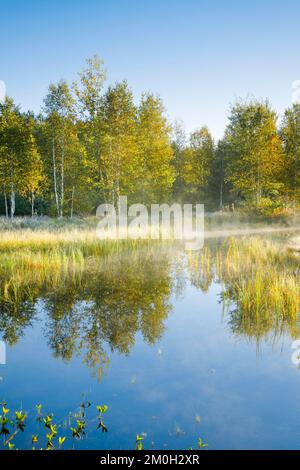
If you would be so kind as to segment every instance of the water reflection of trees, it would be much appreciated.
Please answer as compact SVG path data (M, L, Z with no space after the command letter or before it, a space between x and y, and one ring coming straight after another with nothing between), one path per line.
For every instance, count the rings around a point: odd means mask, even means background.
M30 290L30 302L26 296L27 288L18 292L18 301L0 303L0 331L7 342L11 344L15 343L36 315L35 307L39 301L39 307L46 319L43 329L49 345L55 356L67 361L75 355L83 354L85 363L100 375L108 362L109 351L117 351L123 354L128 354L134 345L137 333L140 333L145 341L152 345L162 337L165 327L165 321L171 311L170 298L173 286L172 261L167 252L154 253L141 251L130 255L112 256L102 260L88 260L87 265L80 275L72 276L65 276L52 288L42 286L37 290Z
M169 257L165 256L154 260L152 256L144 256L115 258L111 262L100 266L92 266L82 274L80 285L74 286L66 284L44 296L45 308L47 315L46 333L50 347L54 350L55 355L67 360L75 354L84 350L85 354L85 362L91 367L100 369L108 362L105 345L112 351L117 351L123 354L128 354L133 346L137 332L141 332L144 340L151 344L160 339L164 331L164 322L171 309L169 301L172 285Z
M35 303L33 299L25 299L23 294L21 299L16 303L7 302L3 299L0 299L0 332L4 341L10 346L12 346L17 343L20 337L24 335L25 328L31 325L35 317Z
M192 285L203 292L207 292L213 282L222 284L221 301L227 312L227 320L232 332L257 341L264 339L276 339L287 333L298 338L300 333L299 310L300 293L297 280L299 276L298 258L286 252L281 253L271 245L248 241L212 243L199 252L192 252L186 257L182 254L155 249L137 250L123 255L117 254L100 259L87 259L83 268L77 272L64 272L62 276L56 276L51 283L19 283L17 288L6 296L5 287L10 281L0 277L1 296L0 301L0 332L7 343L13 346L41 312L45 317L43 330L49 345L55 356L67 361L76 355L82 355L86 364L101 376L108 362L111 350L128 355L134 344L138 333L151 345L160 339L164 333L166 320L171 311L171 293L182 293L188 275Z

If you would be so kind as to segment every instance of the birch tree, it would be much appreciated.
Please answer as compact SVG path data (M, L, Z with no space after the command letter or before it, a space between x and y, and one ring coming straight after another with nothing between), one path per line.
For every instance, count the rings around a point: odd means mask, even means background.
M7 195L9 192L10 198L10 217L14 218L16 207L16 194L23 194L26 189L26 185L32 176L32 172L37 170L34 164L36 160L37 152L36 144L32 126L27 116L21 114L19 110L15 105L12 99L7 97L2 105L0 103L0 154L1 158L0 169L0 178L4 193L6 205L6 215L8 215L8 208Z
M184 150L182 155L181 172L181 178L183 182L183 189L184 197L187 201L194 200L198 201L203 200L203 196L208 187L212 171L212 167L214 154L214 143L211 135L207 127L205 126L200 129L192 133L190 137L189 144Z
M150 203L163 202L165 199L170 197L175 176L175 170L173 164L173 151L171 145L171 127L168 123L165 115L165 111L161 99L153 94L148 93L142 95L142 97L138 112L138 140L139 162L139 176L143 202Z
M87 157L88 180L87 181L90 191L94 190L104 200L106 193L104 187L104 171L102 157L103 117L103 87L106 77L106 72L103 65L103 61L96 55L86 60L86 68L79 73L79 80L73 83L74 90L77 100L77 110L80 121L78 122L80 138L84 146Z
M300 199L300 104L293 104L293 106L285 111L281 127L280 132L284 145L284 157L285 177L284 181L286 190L293 202L294 210L299 203Z
M48 93L44 101L44 110L51 129L51 148L52 162L53 184L57 216L62 217L64 213L65 191L65 166L66 144L66 127L68 123L74 119L74 101L68 84L62 79L57 85L53 84L50 85Z
M117 202L118 198L121 194L128 195L134 194L136 190L136 186L140 168L138 160L137 135L137 110L134 104L132 92L128 88L127 82L118 83L113 87L109 87L104 96L103 103L103 119L101 159L103 166L103 182L107 200L113 203Z
M234 191L259 208L263 198L268 199L278 196L283 188L282 176L283 172L283 153L282 144L277 132L276 122L277 118L276 114L270 107L268 103L254 102L248 103L238 103L232 107L226 132L226 142L228 146L229 156L226 166L226 175L225 180L231 184Z

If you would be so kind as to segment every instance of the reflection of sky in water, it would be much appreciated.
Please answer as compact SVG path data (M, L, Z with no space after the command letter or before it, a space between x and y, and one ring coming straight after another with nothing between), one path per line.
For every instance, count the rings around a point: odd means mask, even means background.
M255 342L232 334L219 302L220 285L212 284L207 295L187 284L180 298L172 297L173 311L165 322L166 329L161 340L152 347L144 342L141 334L137 333L135 345L128 356L109 352L110 363L100 384L93 377L89 368L82 364L82 357L75 357L67 364L60 359L55 359L44 336L43 311L39 311L39 319L33 323L34 327L27 327L24 335L15 346L7 350L7 365L0 367L0 397L7 399L11 410L20 407L30 411L39 402L46 404L59 421L80 404L82 391L86 393L86 398L96 404L108 404L109 410L105 418L110 433L91 432L88 440L80 443L78 448L133 448L136 433L146 433L145 447L150 448L153 441L156 448L186 448L196 445L199 436L209 443L210 449L271 448L300 448L300 432L298 424L300 419L299 396L300 373L291 361L291 339L283 338L275 345L262 343L258 354Z

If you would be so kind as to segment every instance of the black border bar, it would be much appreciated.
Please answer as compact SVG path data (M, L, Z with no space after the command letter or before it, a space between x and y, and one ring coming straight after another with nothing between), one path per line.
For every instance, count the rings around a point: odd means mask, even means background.
M53 463L61 463L80 464L91 467L105 465L119 465L125 468L136 468L140 466L151 465L199 465L215 463L227 463L233 465L263 463L275 462L286 466L289 462L293 463L298 461L300 455L299 451L225 451L204 450L176 451L104 451L102 450L96 451L16 451L0 451L0 466L4 463L34 464Z

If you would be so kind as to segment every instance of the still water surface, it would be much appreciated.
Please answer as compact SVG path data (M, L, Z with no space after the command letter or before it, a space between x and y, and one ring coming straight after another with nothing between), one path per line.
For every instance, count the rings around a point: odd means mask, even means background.
M144 448L169 449L185 449L196 445L199 436L209 444L209 449L300 449L300 406L299 402L300 372L291 360L293 338L286 332L274 341L272 329L260 340L233 327L231 321L234 304L224 308L221 283L214 276L190 271L184 254L160 253L152 252L113 258L99 268L95 266L80 279L66 279L57 290L40 292L38 299L25 302L18 313L1 315L0 330L7 341L7 365L0 365L0 397L6 399L11 409L22 408L33 412L36 403L42 403L45 409L54 412L56 422L64 424L70 411L75 412L84 397L95 404L107 404L109 409L104 419L109 430L106 435L95 430L96 423L89 423L87 438L77 444L77 448L98 449L129 449L134 447L135 435L145 433ZM19 446L25 443L30 447L31 433L19 437Z

